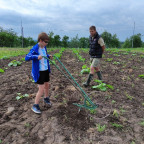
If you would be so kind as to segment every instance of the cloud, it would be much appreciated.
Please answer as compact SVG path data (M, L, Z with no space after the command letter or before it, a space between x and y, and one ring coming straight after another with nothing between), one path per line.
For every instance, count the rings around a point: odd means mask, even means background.
M85 0L78 0L80 1L72 0L71 1L65 0L45 0L41 1L37 0L26 0L28 1L20 0L22 1L15 0L11 0L7 1L3 0L0 0L0 26L7 28L13 28L20 36L21 30L20 32L21 21L22 19L24 30L24 36L30 36L36 39L39 32L44 31L48 32L52 30L55 34L59 34L61 36L67 35L71 37L75 36L78 33L80 38L81 36L88 37L89 33L89 26L94 25L96 26L99 33L101 33L106 30L112 34L116 33L119 39L123 41L128 37L130 37L132 34L134 22L135 20L135 33L140 33L144 34L144 25L143 27L144 20L143 18L144 12L143 10L144 4L143 0L136 1L132 0L127 0L123 1L113 0L108 1L104 0L96 0L98 1L92 0L89 1Z

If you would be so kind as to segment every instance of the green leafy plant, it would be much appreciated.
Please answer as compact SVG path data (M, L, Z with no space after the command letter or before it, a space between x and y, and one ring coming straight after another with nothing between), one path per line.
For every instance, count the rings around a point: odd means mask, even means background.
M9 68L5 67L4 67L5 70Z
M129 95L126 93L125 94L127 98L127 99L131 100L135 98L134 97Z
M139 77L144 79L144 74L140 75L139 76Z
M106 91L107 90L106 85L105 83L101 83L101 84L94 86L91 87L94 89L96 89L102 91Z
M12 61L7 65L10 66L20 66L22 62L14 60Z
M126 112L126 110L124 110L121 106L120 111L122 114Z
M119 65L121 63L119 62L115 62L117 61L113 62L113 64Z
M121 55L117 54L115 54L113 55L119 57Z
M112 58L107 58L106 61L108 62L110 62L114 59Z
M123 55L128 55L130 53L123 53Z
M22 95L21 93L17 93L18 97L17 95L16 99L19 100L23 98L28 97L30 96L27 94Z
M114 87L112 85L106 84L106 86L110 89L114 90Z
M114 100L112 100L112 104L116 103L116 101Z
M106 98L104 99L109 99L113 96L110 95L108 95L104 97Z
M89 109L90 113L92 114L96 114L97 110L96 112L96 109ZM86 99L86 105L89 106L90 106L90 104Z
M91 114L96 114L97 110L96 112L96 109L91 109L89 110Z
M34 83L35 81L32 79L29 80Z
M84 62L85 60L85 58L84 58L80 55L78 50L74 49L73 48L73 53L77 56L80 61Z
M142 126L144 126L144 120L142 120L139 124Z
M93 80L99 84L91 87L94 89L96 89L102 91L107 91L107 88L112 89L113 91L114 87L113 86L102 82L101 80Z
M30 123L25 123L25 127L29 127L28 128L31 126Z
M20 61L23 62L25 61L25 58L21 58Z
M58 59L60 59L65 49L65 48L62 48L60 50L59 53L56 53L54 54L53 60L50 61L51 64L56 64L56 57L57 57ZM57 56L55 57L55 56ZM51 61L53 61L51 62Z
M135 142L133 141L129 144L135 144Z
M138 54L132 54L132 56L136 56Z
M85 65L82 66L81 74L88 74L90 72L90 68Z
M0 68L0 73L4 73L4 70Z
M103 125L103 126L99 124L97 126L97 130L98 132L102 132L106 129L106 125Z
M123 128L123 125L118 124L116 123L112 123L112 126L118 128Z
M4 56L0 59L6 60L4 59L9 59L9 57L8 56Z
M0 138L0 144L2 143L2 140Z
M144 58L144 55L140 55L140 58Z
M64 97L63 100L63 102L61 103L66 104L67 102L67 101Z
M115 109L114 108L113 115L114 116L118 118L119 116L119 114L117 110Z

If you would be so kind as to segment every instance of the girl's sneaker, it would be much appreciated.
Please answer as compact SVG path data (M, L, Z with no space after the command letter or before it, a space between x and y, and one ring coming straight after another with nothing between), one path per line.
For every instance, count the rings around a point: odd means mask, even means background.
M44 98L44 102L50 107L53 105L51 103L49 97L45 97L47 98Z
M41 113L40 109L39 104L34 104L31 109L32 109L32 111L38 114L42 114Z

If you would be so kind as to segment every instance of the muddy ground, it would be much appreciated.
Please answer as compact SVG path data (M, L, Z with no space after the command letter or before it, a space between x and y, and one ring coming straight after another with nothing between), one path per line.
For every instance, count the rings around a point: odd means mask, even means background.
M137 77L141 74L144 74L144 58L140 57L141 54L132 55L132 53L126 54L124 52L112 53L107 51L101 61L101 66L104 82L113 86L115 90L108 89L105 93L91 88L92 85L97 85L94 80L88 88L83 88L91 98L94 103L99 103L99 106L96 110L96 114L91 114L90 110L83 109L79 112L79 108L72 103L79 103L83 104L83 98L65 77L51 64L51 86L49 95L50 95L53 106L51 108L47 108L43 103L43 99L41 99L40 106L42 114L38 115L32 112L31 110L37 90L37 85L32 82L31 74L31 62L23 62L21 66L15 67L9 67L7 65L11 60L15 59L20 60L22 56L17 57L6 60L0 60L0 68L8 67L3 74L0 73L0 100L1 98L0 107L0 143L5 144L129 144L133 143L140 144L144 144L144 127L139 123L144 120L144 106L141 104L144 103L144 79ZM87 78L88 74L81 75L81 69L83 64L89 65L89 57L87 53L82 51L80 53L86 60L85 62L81 62L70 50L66 50L63 54L61 60L74 77L78 83L82 86L82 84ZM16 100L17 93L25 94L29 94L29 97L18 100ZM98 131L98 124L106 126L105 130L101 132ZM107 62L107 58L113 58L112 62ZM117 110L117 116L112 112ZM112 63L116 61L121 63L117 64ZM96 74L93 79L97 79ZM118 124L117 127L112 124ZM51 52L53 55L55 52Z

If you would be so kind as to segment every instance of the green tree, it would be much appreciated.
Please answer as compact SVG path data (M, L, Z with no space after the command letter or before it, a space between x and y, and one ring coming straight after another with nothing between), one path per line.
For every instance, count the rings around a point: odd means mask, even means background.
M136 35L135 35L130 38L132 42L133 39L133 46L134 48L141 47L142 47L142 45L141 34L140 33Z
M128 37L123 44L122 47L125 48L130 48L132 46L131 43L130 39Z
M65 35L64 37L63 35L62 42L62 46L66 48L67 46L68 48L68 43L69 37Z
M69 47L72 48L79 48L80 46L79 37L78 39L78 34L73 38L72 38L69 44Z
M116 48L120 47L120 43L119 39L118 39L116 34L115 33L112 37L111 43L111 47L118 47Z
M60 38L60 36L59 35L55 35L54 38L54 45L57 47L59 47L61 43Z
M140 33L135 35L134 35L129 38L126 39L122 47L125 48L131 48L132 46L132 40L133 42L133 48L142 47L143 43L141 39L141 34Z
M80 45L79 47L82 48L88 48L89 46L89 38L82 37L79 39Z
M101 36L103 38L106 45L106 47L111 47L111 43L112 37L111 33L109 33L106 31L102 33Z
M21 47L22 39L21 35L20 37L18 36L17 35L14 31L13 29L4 30L1 26L0 29L0 47ZM32 46L32 44L33 46L36 42L30 37L26 38L23 38L24 43L24 47Z
M120 43L119 39L118 39L116 34L112 35L112 34L106 31L102 33L101 36L103 38L106 45L106 47L111 47L109 48L113 47L112 48L116 47L120 47Z
M53 39L54 33L51 31L48 33L49 39L48 47L53 47L54 45L54 37Z

